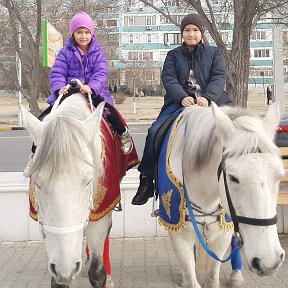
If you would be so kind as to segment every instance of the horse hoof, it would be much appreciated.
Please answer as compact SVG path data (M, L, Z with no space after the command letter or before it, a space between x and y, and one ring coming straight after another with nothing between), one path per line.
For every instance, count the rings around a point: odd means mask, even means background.
M230 275L231 287L239 287L243 286L244 282L244 279L240 270L233 270Z
M105 287L108 288L114 288L114 283L111 277L111 275L107 274L106 285Z

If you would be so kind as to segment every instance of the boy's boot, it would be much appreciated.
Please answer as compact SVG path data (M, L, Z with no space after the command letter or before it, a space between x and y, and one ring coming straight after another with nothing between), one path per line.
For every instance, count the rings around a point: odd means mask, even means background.
M148 175L140 174L140 184L138 188L137 192L133 199L131 203L134 205L142 205L146 203L149 199L150 198L154 196L154 189L153 176Z
M33 164L33 161L34 153L32 153L29 155L28 162L28 163L23 172L23 175L27 178L31 177L30 176L30 170Z
M133 147L133 143L132 138L130 132L127 127L126 128L125 132L121 135L120 136L121 147L120 147L123 154L126 155L130 153L132 151Z

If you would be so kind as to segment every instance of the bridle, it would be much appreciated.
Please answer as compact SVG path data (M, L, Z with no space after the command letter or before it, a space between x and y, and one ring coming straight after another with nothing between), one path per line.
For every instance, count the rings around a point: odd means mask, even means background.
M225 161L228 157L223 156L218 168L218 173L217 171L218 178L218 182L219 180L222 172L223 174L224 184L226 196L230 213L230 215L234 224L234 230L237 234L239 231L239 223L240 223L257 226L271 226L276 224L277 222L277 214L272 218L266 218L262 219L249 217L239 216L237 214L233 205L227 181L226 169L225 165ZM259 148L255 148L249 153L262 153ZM224 152L223 155L225 155Z
M39 220L38 220L43 237L45 240L45 232L56 235L67 235L75 233L80 231L83 230L83 234L85 234L85 231L89 221L89 215L91 210L93 210L93 181L91 181L90 184L91 185L90 190L90 206L85 221L77 225L68 227L56 227L47 225L42 223L42 222L39 214ZM74 87L78 84L80 87L83 85L80 80L76 79L74 79L65 87L68 89L72 87ZM59 105L64 95L60 94L53 106L52 111L56 109ZM91 110L91 114L93 111L93 105L92 101L91 94L88 93L88 98ZM38 210L39 212L39 208L38 206Z

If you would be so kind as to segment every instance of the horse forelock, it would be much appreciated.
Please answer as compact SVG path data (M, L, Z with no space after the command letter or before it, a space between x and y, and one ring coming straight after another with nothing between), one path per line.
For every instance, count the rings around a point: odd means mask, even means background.
M272 139L269 136L266 131L262 121L257 115L254 115L245 110L241 108L234 108L235 113L228 114L233 121L235 129L233 135L230 139L225 146L225 152L226 156L237 156L251 153L255 152L268 153L277 155L278 151L276 146Z

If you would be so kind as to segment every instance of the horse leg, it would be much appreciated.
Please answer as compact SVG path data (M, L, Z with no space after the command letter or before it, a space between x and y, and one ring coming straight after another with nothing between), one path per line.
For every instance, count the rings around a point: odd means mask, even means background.
M220 288L220 282L219 278L220 268L221 262L216 260L209 255L203 248L198 241L196 251L196 269L198 278L203 288ZM231 240L232 232L227 232L223 231L220 227L214 225L220 225L218 223L210 226L208 231L204 232L208 240L208 245L211 250L216 253L220 259L223 259L224 255L226 251L229 246Z
M188 224L181 232L174 233L169 231L169 234L174 251L178 259L181 269L183 280L183 288L201 288L196 278L195 267L195 257L194 252L195 238L195 234L193 230L187 228Z
M90 261L91 259L90 267L88 273L90 284L95 288L101 288L105 286L107 277L103 261L103 253L105 240L109 233L112 225L112 221L111 212L99 220L94 222L89 222L86 232L87 241L90 253Z
M53 277L51 277L51 288L69 288L69 285L63 284L57 284L55 278Z

